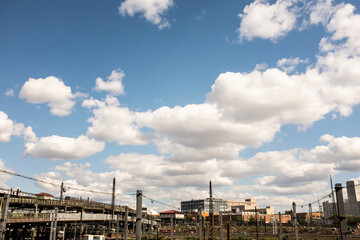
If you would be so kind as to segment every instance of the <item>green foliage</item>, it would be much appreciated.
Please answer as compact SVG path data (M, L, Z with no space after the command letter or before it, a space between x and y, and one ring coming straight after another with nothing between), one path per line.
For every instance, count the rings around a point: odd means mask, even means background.
M360 223L360 217L356 216L348 215L346 216L347 220L347 223L350 225L356 225Z
M282 240L289 240L290 238L291 237L287 234L282 236Z
M249 223L256 223L256 220L254 216L251 216L249 219Z
M235 219L240 223L243 223L244 221L244 220L243 216L239 216Z
M251 238L244 237L240 236L241 237L231 237L230 240L251 240Z
M189 213L186 215L186 221L189 222L194 221L192 220L193 216L193 215Z
M182 239L187 240L195 240L198 238L194 236L187 236Z

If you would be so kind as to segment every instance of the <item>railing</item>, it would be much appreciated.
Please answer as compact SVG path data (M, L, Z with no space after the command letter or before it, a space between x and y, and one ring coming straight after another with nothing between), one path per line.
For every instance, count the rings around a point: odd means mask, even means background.
M51 213L37 213L39 214L31 213L11 213L13 214L8 214L7 222L9 223L32 222L50 222L51 220ZM82 221L110 221L112 216L110 215L112 214L101 214L83 213L82 217ZM81 213L58 213L57 217L58 221L80 221L81 219ZM146 219L142 219L143 223L146 224L150 224L151 222L150 220ZM119 216L119 221L124 221L124 217L123 216ZM131 222L136 220L129 217L128 218L128 222ZM153 225L155 225L158 223L155 221L153 221Z

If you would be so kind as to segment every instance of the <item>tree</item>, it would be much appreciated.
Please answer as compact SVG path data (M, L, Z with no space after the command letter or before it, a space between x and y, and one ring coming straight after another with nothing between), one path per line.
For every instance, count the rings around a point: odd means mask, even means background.
M186 221L188 222L192 222L193 221L193 217L192 214L188 213L186 216Z
M243 223L244 221L244 220L243 216L237 216L236 221L237 219L238 223Z

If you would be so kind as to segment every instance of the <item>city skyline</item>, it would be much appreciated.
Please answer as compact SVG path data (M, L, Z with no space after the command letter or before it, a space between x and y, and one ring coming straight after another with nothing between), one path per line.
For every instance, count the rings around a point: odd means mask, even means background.
M299 205L305 205L330 192L329 176L333 175L334 183L360 179L360 129L358 125L360 117L360 3L355 1L284 1L214 1L147 0L131 0L106 2L92 1L16 1L2 0L0 6L0 168L56 184L64 182L65 186L111 192L113 177L117 180L116 193L134 193L139 188L148 197L179 206L182 200L208 198L208 181L213 181L214 197L231 200L254 198L260 206L271 205L281 211L289 209L294 201ZM0 188L19 188L27 192L47 191L57 195L60 189L51 185L38 183L0 173ZM127 194L116 200L121 204L133 204L133 199ZM109 196L89 192L85 197L108 200ZM76 196L83 193L69 189L68 194ZM150 208L153 203L144 201Z

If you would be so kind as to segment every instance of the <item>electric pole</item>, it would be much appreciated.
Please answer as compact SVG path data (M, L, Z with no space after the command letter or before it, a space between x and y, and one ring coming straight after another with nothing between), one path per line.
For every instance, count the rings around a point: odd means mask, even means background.
M142 234L142 192L141 190L137 190L136 197L137 201L136 199L136 240L141 240Z
M210 194L209 209L209 213L210 227L209 240L213 240L214 238L214 206L212 192L212 184L210 180L209 184Z

